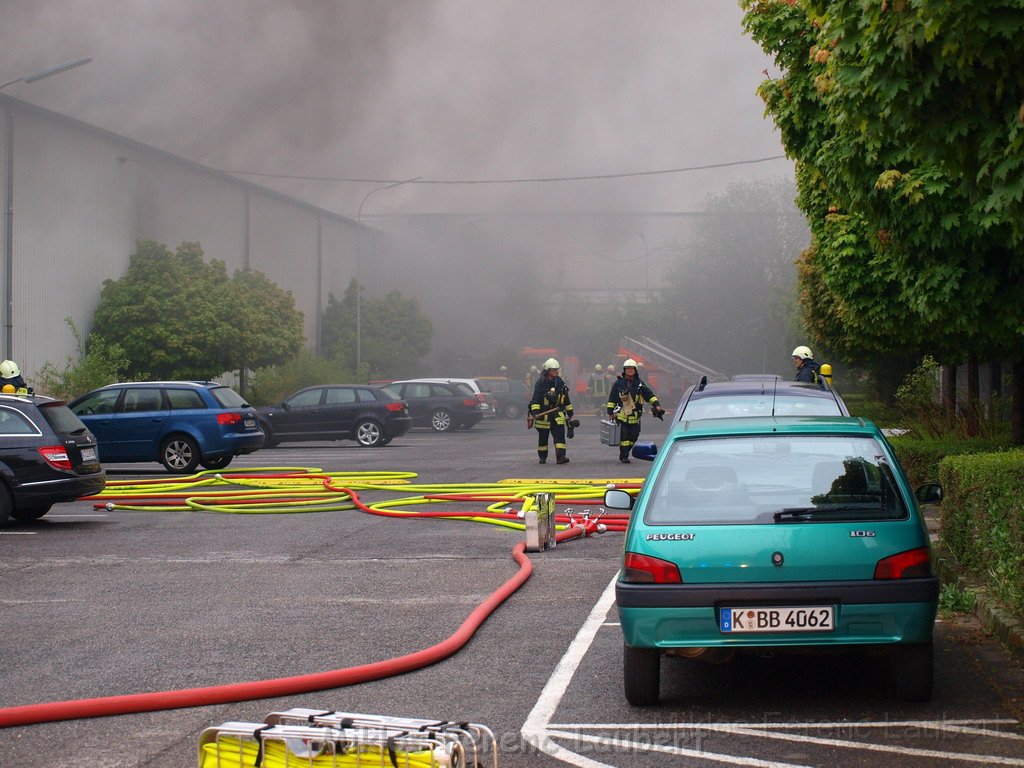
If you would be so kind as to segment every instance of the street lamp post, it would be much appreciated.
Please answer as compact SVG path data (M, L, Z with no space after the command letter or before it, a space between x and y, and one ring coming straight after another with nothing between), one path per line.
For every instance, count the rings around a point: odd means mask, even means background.
M4 252L5 300L3 311L3 320L5 335L5 352L7 359L13 358L13 202L14 185L13 142L13 108L7 106L4 123L5 193L4 201L5 213L5 239ZM29 84L92 62L92 57L76 59L29 74L0 84L0 89L22 82Z
M370 196L379 191L389 189L418 181L423 177L418 177L390 183L379 186L369 191L362 199L358 208L356 221L357 225L357 249L356 272L356 366L357 372L361 365L361 262L362 240L361 215L364 206Z

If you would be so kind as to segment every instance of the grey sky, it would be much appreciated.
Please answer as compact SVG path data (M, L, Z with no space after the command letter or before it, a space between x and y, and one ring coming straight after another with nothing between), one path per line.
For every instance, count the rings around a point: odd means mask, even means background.
M497 179L628 173L736 161L782 154L781 144L754 91L771 62L741 30L741 13L735 0L400 0L4 0L0 42L0 82L78 56L95 57L90 65L35 84L10 86L6 93L217 168L293 175L370 178ZM757 165L618 180L482 186L408 185L373 196L374 212L648 210L694 209L733 180L791 175L791 162L778 160ZM352 217L371 184L245 177Z

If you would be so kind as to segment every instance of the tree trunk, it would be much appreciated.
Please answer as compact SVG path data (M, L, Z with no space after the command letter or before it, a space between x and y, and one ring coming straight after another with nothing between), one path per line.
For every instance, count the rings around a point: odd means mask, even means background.
M947 365L943 370L943 378L942 391L943 407L948 428L953 430L956 420L956 390L957 366L953 365Z
M980 388L979 365L977 355L973 352L969 352L967 362L967 397L965 406L966 428L966 436L973 437L979 435L980 405Z
M1024 444L1024 359L1018 359L1013 361L1011 365L1012 375L1012 415L1011 419L1012 429L1012 440L1015 445Z
M990 379L989 394L990 398L1003 395L1002 366L1000 361L992 361L990 364Z

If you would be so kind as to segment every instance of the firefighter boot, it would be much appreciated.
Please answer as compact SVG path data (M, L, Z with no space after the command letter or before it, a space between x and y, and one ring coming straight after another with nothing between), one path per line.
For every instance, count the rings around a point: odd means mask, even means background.
M562 464L569 463L569 460L566 456L566 449L556 449L556 464Z
M546 464L547 452L545 451L538 451L539 464Z
M629 456L630 450L628 446L620 446L620 456L619 460L623 463L631 463Z

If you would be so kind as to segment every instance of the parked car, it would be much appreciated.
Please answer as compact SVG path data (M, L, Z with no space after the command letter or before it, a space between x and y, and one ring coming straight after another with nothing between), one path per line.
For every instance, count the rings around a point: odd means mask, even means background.
M55 503L70 501L102 491L105 486L105 473L99 462L96 438L63 402L42 396L26 395L0 395L0 524L10 517L20 521L36 520L46 514Z
M83 395L70 403L69 407L96 436L102 461L108 463L160 462L169 472L192 473L200 464L207 469L225 468L236 455L254 452L263 445L264 438L255 409L230 387L211 381L163 381L159 382L133 382L112 384Z
M824 382L816 384L783 380L778 375L737 375L732 381L707 383L704 379L686 391L675 411L671 423L675 424L682 420L759 416L824 415L849 416L847 406L840 396Z
M532 396L532 389L523 382L502 377L478 377L481 383L494 398L497 414L510 419L518 418L527 412L529 403Z
M407 404L390 388L361 385L330 384L307 387L291 395L279 404L258 408L258 417L266 437L265 446L272 447L287 441L332 440L351 439L366 447L383 446L407 432L412 424Z
M657 458L637 499L616 488L605 493L606 508L633 509L625 537L623 566L615 590L624 643L624 688L627 701L638 706L658 700L660 660L663 653L721 663L742 652L863 650L867 659L889 656L898 697L916 702L931 697L933 672L932 633L940 587L932 567L929 539L918 505L941 499L939 484L922 485L915 494L880 429L856 417L774 417L680 422L670 433L660 454L652 443L639 443L632 451L637 458Z
M417 378L416 381L446 383L460 383L464 384L470 388L481 405L483 418L494 418L497 414L497 405L494 396L489 392L479 379L473 378Z
M471 389L467 385L460 383L450 384L412 380L410 381L395 381L388 385L389 389L407 402L413 427L428 427L439 432L446 432L455 429L470 429L483 418L482 406Z

